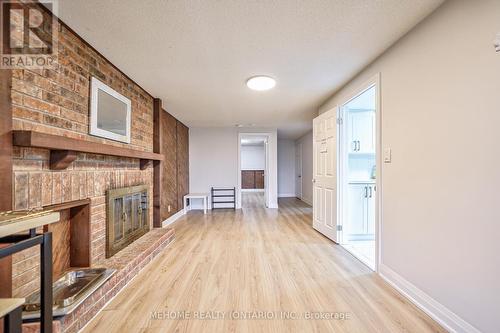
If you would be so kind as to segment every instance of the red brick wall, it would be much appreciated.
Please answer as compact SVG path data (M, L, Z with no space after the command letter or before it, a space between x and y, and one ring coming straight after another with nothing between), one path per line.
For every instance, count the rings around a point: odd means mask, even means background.
M59 26L58 46L59 50L57 66L53 69L34 70L18 69L12 71L13 130L31 130L147 151L153 151L153 99L149 94L134 83L74 34L63 26ZM15 147L13 167L14 173L13 205L15 210L22 210L91 197L92 262L96 263L105 257L105 191L109 189L142 184L150 185L150 219L152 222L152 197L153 171L152 166L142 172L139 168L139 160L81 153L76 160L66 171L51 171L48 166L49 150ZM90 79L93 75L132 101L132 118L131 145L124 144L88 135L89 125L89 105ZM35 278L38 267L38 250L28 250L13 257L13 297L26 296L38 288L38 283Z

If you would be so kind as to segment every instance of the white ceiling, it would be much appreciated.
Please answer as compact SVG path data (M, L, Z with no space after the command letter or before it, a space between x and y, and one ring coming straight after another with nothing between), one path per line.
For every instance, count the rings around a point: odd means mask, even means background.
M196 1L192 0L59 0L58 16L105 56L154 96L162 98L167 111L189 126L233 126L237 124L253 124L260 127L277 127L280 138L297 138L311 128L311 120L318 106L331 94L443 2L439 0L241 0ZM250 91L245 84L246 79L257 74L269 75L277 79L277 88L266 92Z

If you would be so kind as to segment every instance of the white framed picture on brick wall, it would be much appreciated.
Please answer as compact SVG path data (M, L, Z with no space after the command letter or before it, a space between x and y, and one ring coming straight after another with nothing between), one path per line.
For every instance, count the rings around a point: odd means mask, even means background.
M91 79L90 119L90 134L96 136L127 143L130 143L131 137L131 100L122 95L93 76Z

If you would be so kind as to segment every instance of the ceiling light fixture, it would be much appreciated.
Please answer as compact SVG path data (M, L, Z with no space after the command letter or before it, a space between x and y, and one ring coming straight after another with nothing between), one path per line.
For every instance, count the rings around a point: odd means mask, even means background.
M260 91L264 91L269 90L275 87L276 83L276 80L268 76L260 75L259 76L255 76L248 79L246 83L248 87L249 88L253 90Z

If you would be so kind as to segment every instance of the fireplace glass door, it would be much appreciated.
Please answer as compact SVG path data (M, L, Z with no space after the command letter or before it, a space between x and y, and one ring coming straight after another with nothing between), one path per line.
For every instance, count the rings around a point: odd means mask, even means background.
M107 228L107 235L106 258L110 257L122 249L141 236L149 230L148 197L148 189L146 185L136 186L111 190L107 191L108 205Z

